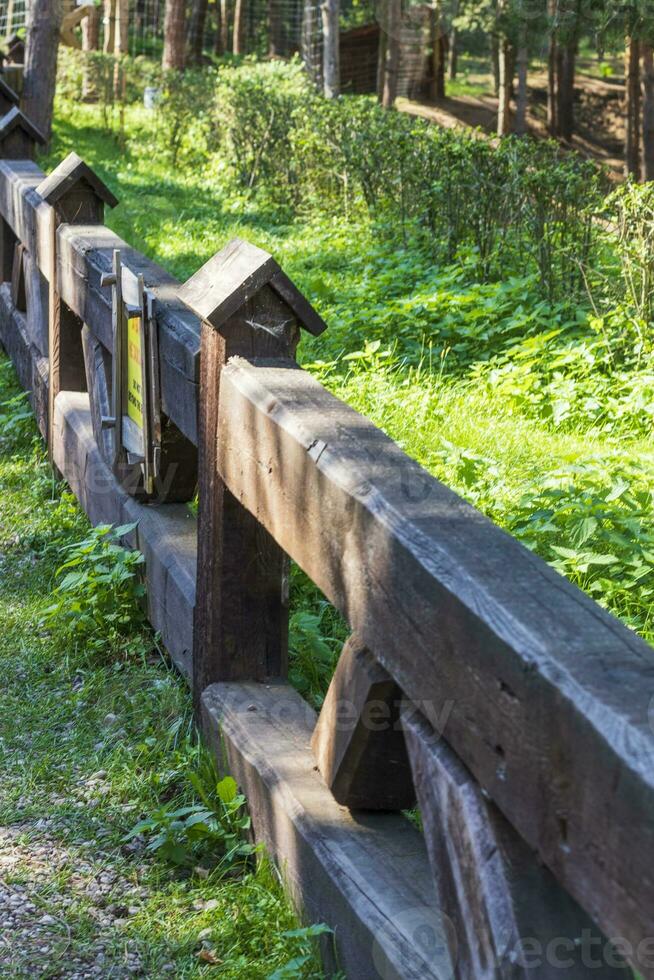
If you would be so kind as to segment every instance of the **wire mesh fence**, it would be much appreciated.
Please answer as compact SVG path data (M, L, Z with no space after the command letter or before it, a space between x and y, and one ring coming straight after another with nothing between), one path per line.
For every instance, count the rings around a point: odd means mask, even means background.
M27 11L29 0L0 0L0 40L6 39L17 33L26 27L27 15Z
M205 5L202 49L205 59L233 50L237 6L241 17L239 32L241 53L285 58L299 53L311 79L318 85L322 83L323 35L321 0L243 0L238 4L233 0L209 0ZM341 0L341 83L344 92L373 92L377 86L379 54L385 39L385 0ZM398 94L413 96L424 90L429 72L429 55L432 45L430 30L434 7L414 0L404 2L401 32L401 54L398 78ZM165 0L129 0L129 54L133 57L142 56L160 59L164 37ZM0 41L25 28L30 0L0 0ZM104 36L115 18L115 0L101 0L100 48L104 43ZM193 18L194 0L188 0L187 28L189 34ZM70 7L92 4L93 0L66 0Z

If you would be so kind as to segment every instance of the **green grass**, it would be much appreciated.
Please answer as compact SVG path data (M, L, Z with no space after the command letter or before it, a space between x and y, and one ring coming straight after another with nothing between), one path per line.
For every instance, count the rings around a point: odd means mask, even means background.
M101 130L99 108L60 102L49 166L74 147L114 189L122 203L106 220L120 235L184 280L236 234L270 250L328 321L329 329L321 339L304 338L299 357L334 392L381 426L409 453L650 640L654 586L652 508L654 457L649 439L654 408L654 378L650 353L637 347L627 311L617 310L609 319L593 317L590 307L550 306L539 293L535 276L478 283L474 261L464 254L454 266L437 266L430 250L410 237L402 246L394 229L355 214L348 219L308 213L289 221L287 210L271 204L264 194L248 196L233 186L217 155L208 166L172 166L164 145L152 139L153 117L138 107L127 107L125 140ZM299 574L295 590L296 612L310 611L308 646L323 638L331 649L322 653L325 666L303 691L319 704L345 629ZM299 627L295 632L295 659L308 662ZM545 509L549 517L538 524L530 516Z
M242 873L225 874L208 859L198 869L176 869L145 849L145 839L126 844L125 836L138 821L162 807L196 801L190 775L207 769L192 726L189 692L148 630L135 628L126 646L75 642L73 635L44 622L64 549L88 535L88 522L64 486L53 481L37 431L7 360L0 357L0 620L4 626L0 634L0 890L0 974L5 978L60 976L102 962L102 975L124 974L130 963L151 978L201 976L208 967L198 954L214 957L211 975L229 978L266 978L300 952L298 940L282 935L298 926L276 874L266 860ZM3 920L7 892L33 904L24 927L8 928ZM309 964L293 976L320 977L313 955Z

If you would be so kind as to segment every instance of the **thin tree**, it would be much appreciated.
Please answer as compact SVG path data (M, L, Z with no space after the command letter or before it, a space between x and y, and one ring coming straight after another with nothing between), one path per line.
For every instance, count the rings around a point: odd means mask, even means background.
M104 11L103 22L104 26L103 47L104 54L113 54L115 46L116 1L117 0L104 0Z
M528 109L528 73L529 65L528 32L526 17L522 16L520 20L518 31L517 66L517 77L518 81L516 103L515 130L517 135L525 135L528 131L527 115Z
M323 32L323 82L324 94L326 98L336 98L340 92L340 0L323 0L321 8Z
M115 61L114 70L114 92L117 98L124 96L125 80L124 68L121 64L121 58L128 54L129 36L129 0L116 0L116 18L114 48Z
M202 59L206 22L208 10L208 0L193 0L189 25L189 60L192 65L201 65Z
M641 44L642 82L642 167L641 178L646 181L654 181L654 45L644 40Z
M235 0L234 8L233 29L233 42L232 49L234 55L240 55L244 53L245 17L245 0Z
M40 129L48 141L51 134L57 63L61 23L63 18L63 5L61 0L31 0L28 10L26 59L24 75L23 109L28 118Z
M460 8L460 0L454 0L449 35L448 62L448 78L453 81L457 78L458 62L458 28L457 19Z
M557 119L556 134L569 142L573 136L575 122L574 109L574 96L576 69L576 59L580 34L582 0L559 0L559 9L561 20L559 31L557 51Z
M497 131L500 136L507 135L511 130L511 118L510 103L513 72L512 68L513 60L511 54L511 45L507 30L508 8L508 0L498 0L497 13L498 50L499 54L499 78Z
M220 33L221 53L225 53L229 51L230 45L230 7L229 0L216 0L216 4L220 6Z
M268 0L269 49L269 57L282 57L285 53L284 21L282 0Z
M430 98L434 101L445 98L445 36L442 21L442 5L441 0L436 0L430 11Z
M625 77L626 81L625 116L626 129L625 148L625 175L633 175L637 180L640 176L640 165L641 93L640 70L640 44L636 37L631 36L626 39L625 52Z
M100 8L95 4L89 4L87 15L82 22L82 48L86 55L84 67L82 96L85 101L93 101L97 96L97 88L92 63L90 59L90 53L98 51L100 39Z
M556 135L558 131L558 118L557 75L558 53L557 19L558 11L558 0L547 0L547 10L549 25L548 62L547 115L547 127L550 135Z
M185 66L185 0L166 0L164 23L164 44L162 62L163 70L183 70Z

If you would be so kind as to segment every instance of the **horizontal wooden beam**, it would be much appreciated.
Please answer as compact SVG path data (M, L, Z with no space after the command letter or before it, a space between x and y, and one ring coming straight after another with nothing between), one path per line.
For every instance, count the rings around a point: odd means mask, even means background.
M363 642L439 731L444 725L448 742L513 825L608 936L639 943L651 935L654 888L654 737L648 712L654 688L653 649L548 566L425 471L370 422L328 393L317 381L290 362L285 366L256 365L234 358L221 377L218 470L230 491L249 509L340 610Z
M111 307L111 291L100 286L101 275L111 271L113 251L120 248L122 263L137 274L143 273L146 287L152 290L157 298L155 309L159 330L159 351L163 410L189 440L197 445L197 404L199 357L199 321L177 298L178 282L164 270L130 247L109 229L103 226L82 226L62 225L57 234L58 285L61 298L89 327L107 349L112 350Z
M37 164L30 160L0 160L0 214L17 237L34 257L44 275L49 278L50 270L51 229L50 222L51 209L35 191L46 175Z
M443 739L412 704L405 702L401 720L413 771L424 832L436 888L438 904L452 924L457 980L558 980L562 975L581 980L623 980L628 974L625 963L585 913L555 879L480 788Z
M202 728L219 761L227 766L246 795L256 840L262 841L284 874L290 893L308 922L326 922L335 932L336 962L332 943L325 943L324 964L327 975L337 967L356 980L399 978L406 980L443 980L454 975L444 934L449 926L438 914L424 840L406 818L395 814L353 814L337 804L317 773L310 745L316 714L288 684L217 683L207 688L202 699Z
M84 393L61 391L57 397L55 405L54 462L69 484L93 525L108 523L116 525L138 522L137 528L126 539L126 544L142 551L145 556L145 569L148 603L148 616L155 630L161 633L163 642L180 672L189 680L192 672L192 637L196 566L197 522L185 504L141 505L120 487L101 455L94 438L88 394Z
M197 397L199 370L199 321L177 297L179 282L159 266L128 245L105 226L62 225L57 234L58 286L62 301L85 322L107 349L112 347L111 314L111 291L100 287L100 276L110 271L113 249L121 249L123 262L136 273L143 273L146 285L156 296L155 311L158 323L162 402L163 410L187 438L197 445ZM35 190L45 179L43 171L30 160L8 161L0 161L0 215L34 258L42 274L49 280L51 263L51 208Z

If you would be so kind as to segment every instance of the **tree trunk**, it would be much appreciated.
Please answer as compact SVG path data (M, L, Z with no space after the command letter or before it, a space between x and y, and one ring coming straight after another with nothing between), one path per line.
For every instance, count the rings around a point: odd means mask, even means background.
M499 95L497 132L501 137L511 132L511 121L510 98L512 79L510 43L507 38L503 36L499 38Z
M87 15L82 22L82 47L85 54L99 50L100 32L100 8L93 4L89 6ZM84 101L94 101L97 97L97 87L95 81L95 68L90 59L86 57L84 65L82 96Z
M128 53L129 39L129 0L116 0L115 44L114 49L116 60L114 68L114 93L116 98L120 98L124 93L124 72L120 63L120 58Z
M312 0L304 0L302 15L301 38L301 55L304 66L312 82L317 86L321 81L321 60L317 40L319 28L319 12Z
M382 105L388 109L393 107L397 94L400 60L400 53L401 41L400 37L402 13L401 0L387 0L386 9L387 13L385 26L386 32L386 55L384 65L384 80L382 98Z
M643 107L642 118L642 169L641 178L645 181L654 181L654 48L650 43L642 42L641 46L642 58L642 103Z
M193 0L189 28L189 59L190 63L197 66L201 64L204 44L204 40L206 21L208 9L208 0Z
M223 45L222 26L222 19L221 0L214 0L215 30L213 44L213 50L215 54L219 56L223 54L225 50Z
M448 78L453 81L457 78L458 64L458 31L456 27L452 26L449 36L448 67Z
M380 23L379 38L379 47L377 50L377 99L380 104L384 101L384 83L386 79L386 50L388 42L388 35L386 32L386 22Z
M103 50L105 54L113 54L115 45L116 0L104 0L104 12L103 23L104 27L103 46Z
M528 79L529 57L527 42L527 26L524 22L520 27L520 41L517 53L517 69L518 83L516 105L515 132L521 136L526 135L528 131L527 115L528 107Z
M340 0L323 0L322 7L323 43L323 76L324 94L326 98L336 98L340 92L340 29L339 25L340 7Z
M445 73L444 40L442 26L442 13L441 4L439 1L430 11L430 46L431 50L430 81L430 87L429 96L432 101L436 101L445 97Z
M25 114L42 132L48 141L51 134L60 30L63 14L63 5L61 0L32 0L28 8L27 39L22 103Z
M555 21L557 10L557 0L548 0L547 11L549 20L548 67L547 110L547 127L550 134L554 136L558 131L557 108L557 79L558 45Z
M638 40L631 38L627 38L625 50L625 68L626 90L625 119L626 128L625 149L625 176L632 175L638 180L640 175L640 99L641 95L639 62L640 48Z
M222 51L223 54L230 50L230 7L229 0L215 0L220 3L220 31Z
M285 47L283 5L283 0L268 0L269 40L269 57L283 57L286 53Z
M499 96L500 88L500 62L499 39L496 33L493 33L491 37L491 66L493 78L493 88L495 96Z
M557 134L567 141L571 141L574 130L574 89L576 66L576 57L577 41L575 37L559 49L558 66L557 105Z
M164 44L162 62L163 70L175 70L182 71L185 66L185 0L166 0L164 24Z
M244 45L245 25L245 7L244 0L235 0L233 27L233 55L240 55L244 53L245 43Z

